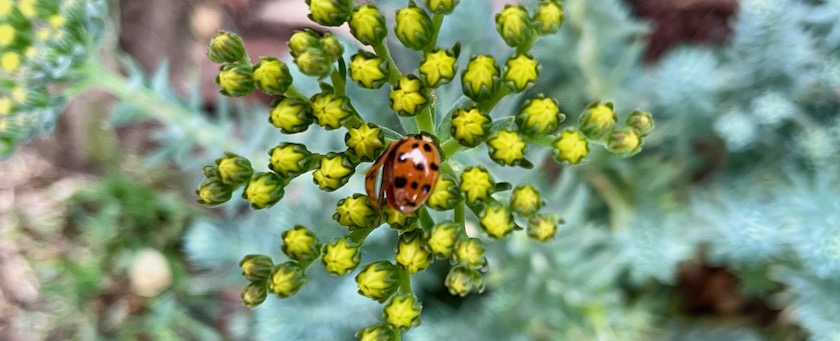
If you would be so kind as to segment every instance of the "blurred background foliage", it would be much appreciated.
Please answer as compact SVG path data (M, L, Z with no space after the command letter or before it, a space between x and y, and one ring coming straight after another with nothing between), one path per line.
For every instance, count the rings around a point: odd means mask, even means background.
M543 65L540 80L524 96L507 98L494 109L493 116L512 111L530 94L543 93L556 99L572 120L591 100L613 100L623 112L639 108L653 113L658 127L635 158L617 159L595 149L584 164L568 168L542 161L527 175L566 221L553 241L541 245L520 234L488 246L487 291L462 299L450 296L441 283L447 269L433 267L419 276L415 289L425 305L422 324L405 335L406 339L590 340L840 340L840 85L840 0L600 0L565 0L566 22L559 34L540 40L532 52ZM18 87L52 100L23 103L1 117L5 158L0 167L0 339L350 339L357 328L377 320L379 305L358 295L352 276L329 280L321 267L311 268L309 285L289 300L270 299L253 311L241 306L238 297L243 285L237 264L245 254L262 253L280 259L279 234L295 224L307 225L326 241L342 233L328 215L317 209L362 188L360 174L351 179L357 186L326 194L301 181L290 184L283 205L255 212L236 202L214 209L198 208L192 191L200 181L200 167L230 149L258 161L279 137L268 123L265 99L256 96L232 102L214 94L214 69L203 57L207 40L219 27L234 29L244 37L252 55L284 55L285 41L294 29L309 26L303 1L75 1L56 9L81 26L71 44L46 40L36 48L53 49L22 61L25 74L3 70L2 98L10 98ZM464 55L504 46L490 26L503 2L463 1L443 27L440 46L462 41ZM380 259L393 252L393 236L378 230L370 236L366 259ZM386 115L389 111L373 92L347 87L357 106ZM312 131L292 136L322 153L344 145L337 133L312 145ZM461 92L457 81L439 90L440 103L455 103ZM520 170L494 168L495 179L522 177ZM416 55L394 46L395 59L416 62ZM406 1L378 1L389 15ZM315 83L297 86L305 93L315 92ZM488 162L480 153L462 156ZM545 161L550 156L535 154L528 159ZM20 47L3 46L3 54Z

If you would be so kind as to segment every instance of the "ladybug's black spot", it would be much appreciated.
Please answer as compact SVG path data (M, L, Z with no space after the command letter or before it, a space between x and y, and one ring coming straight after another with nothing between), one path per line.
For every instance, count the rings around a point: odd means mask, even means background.
M418 143L414 143L412 146L412 149L417 149L419 148L419 144Z
M416 190L419 186L419 183L415 181L416 182L412 182L411 187L411 188Z
M415 163L415 168L419 171L424 171L425 169L425 165L422 163Z
M439 166L435 163L434 162L430 163L430 169L433 171L437 171L439 170Z
M405 187L407 183L407 179L403 177L397 177L395 178L394 179L394 186L398 188L403 188Z
M423 144L423 149L427 152L431 152L432 150L432 148L430 144L426 143L427 144Z
M413 135L413 138L416 140L421 140L423 139L422 135Z
M405 204L408 206L415 207L417 206L416 202L410 201Z
M423 185L422 190L422 191L424 194L430 192L431 188L431 186L427 184L428 185Z
M401 153L398 158L398 162L403 163L408 159L408 154L406 153Z

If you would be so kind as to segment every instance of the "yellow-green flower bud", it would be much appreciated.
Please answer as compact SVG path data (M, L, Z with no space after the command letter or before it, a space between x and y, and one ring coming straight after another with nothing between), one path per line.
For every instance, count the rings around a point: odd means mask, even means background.
M247 285L243 290L241 294L241 298L244 305L250 308L256 307L257 306L264 302L267 296L266 282L252 282Z
M505 64L505 71L503 77L504 81L512 86L517 92L521 92L528 86L534 83L537 79L539 75L539 71L540 67L539 63L530 56L526 54L518 54L508 59Z
M557 220L548 215L538 215L529 220L527 231L528 236L539 241L544 242L554 237L557 230ZM563 223L561 219L559 223Z
M215 80L222 90L219 92L226 96L237 97L245 96L249 94L254 90L255 86L252 69L246 66L238 64L228 64L223 66L222 66L218 75Z
M425 79L427 84L433 88L447 83L455 77L457 69L457 58L453 52L449 50L439 49L434 49L424 53L424 56L418 68L420 75Z
M375 158L376 153L385 147L384 133L382 129L371 123L369 123L353 128L349 128L345 136L345 143L349 151L361 160L366 161L371 161Z
M497 90L499 83L500 70L492 56L486 55L476 55L471 58L466 69L462 74L462 88L465 95L477 102L491 97Z
M461 233L461 226L451 221L446 221L438 224L428 233L427 244L435 256L440 259L449 259L452 255L455 246Z
M485 168L481 166L475 166L465 169L461 176L460 190L464 193L468 203L474 203L485 200L488 198L494 189L495 184L492 178Z
M338 39L331 33L327 32L321 39L321 45L323 50L331 59L336 60L342 56L344 49L342 45Z
M243 183L249 180L253 174L253 170L249 160L236 154L227 152L223 158L220 158L214 161L218 167L218 173L221 180L227 184L238 185Z
M529 185L518 185L512 192L510 200L510 206L513 211L523 216L529 216L537 212L544 203L541 198L539 192L533 187Z
M490 158L499 164L504 166L531 165L524 158L526 150L526 144L516 131L499 131L487 141L488 150Z
M305 29L303 30L295 31L290 38L288 42L288 46L290 50L290 54L295 57L307 51L315 50L318 51L322 51L320 36L314 31L310 29Z
M321 78L328 75L332 68L332 59L322 50L317 50L313 49L302 52L292 59L301 72L307 75Z
M380 322L366 327L358 331L355 336L361 341L397 341L397 332L389 325L385 323Z
M311 20L321 25L328 26L339 26L349 19L353 9L354 5L352 0L306 0L306 2L309 6L310 12L308 16Z
M321 249L321 245L317 237L312 231L301 225L296 225L292 228L282 233L281 238L283 242L281 249L283 253L287 255L290 259L307 264L320 256Z
M395 328L404 331L419 325L422 306L418 298L411 293L400 293L392 297L385 306L383 310L383 316L386 322Z
M236 63L245 60L245 49L243 40L236 33L225 31L218 31L212 38L209 44L207 54L208 58L213 62L218 63Z
M577 130L571 129L567 129L562 131L552 144L552 148L554 153L554 157L557 162L567 162L573 165L580 163L589 153L589 149L588 142L584 136Z
M415 230L403 233L398 241L395 261L411 274L416 273L425 269L430 265L433 259L433 255L430 251L423 236L423 232L419 228Z
M495 18L497 30L505 42L512 47L526 46L532 43L535 36L535 32L529 15L526 9L521 5L513 5L507 4L500 13L496 14Z
M274 173L269 173L265 172L256 174L251 178L244 191L242 197L248 201L253 209L261 209L272 206L276 203L283 197L285 184L284 180Z
M324 246L322 254L322 262L328 272L334 275L343 275L356 268L361 260L360 245L350 239L346 238L337 238Z
M352 34L358 41L365 45L377 45L386 37L387 32L384 15L380 11L374 4L368 3L356 7L351 15L348 23Z
M293 178L309 170L313 159L310 152L306 149L305 145L293 143L284 142L269 151L270 159L269 168L284 178L289 179Z
M310 101L313 115L317 124L329 130L337 129L346 123L346 121L356 114L348 98L338 95L331 91L325 91L313 96Z
M347 227L351 230L361 228L373 227L377 219L377 213L371 205L368 196L357 193L350 197L338 200L336 212L333 216L333 219L343 226Z
M274 126L280 129L283 133L290 134L306 131L313 121L313 117L311 113L311 108L308 102L294 97L285 97L274 102L269 118L269 122Z
M0 68L8 74L12 74L19 70L21 63L21 55L13 51L3 52L0 56Z
M455 181L449 175L443 174L437 178L438 180L427 202L427 206L436 210L448 210L453 209L461 197L460 195L460 191Z
M494 201L494 202L486 207L481 213L479 217L479 221L481 226L490 237L496 239L504 237L511 233L516 226L513 220L512 214L506 206Z
M195 192L199 197L198 202L204 205L213 206L224 203L230 200L234 189L233 186L228 185L220 180L222 179L214 178L205 180Z
M484 267L487 263L485 256L485 248L481 240L474 238L465 238L459 240L455 247L453 254L453 258L455 262L474 268L479 268Z
M361 270L359 274L355 278L359 289L358 292L362 295L382 303L394 294L399 286L401 272L397 266L386 260L382 260L367 264Z
M320 160L318 167L313 174L314 183L318 185L321 190L330 192L335 190L346 184L350 177L355 171L354 166L344 154L336 153L329 153Z
M274 269L268 281L268 290L276 294L281 298L286 298L291 296L298 292L302 286L306 283L307 280L304 269L296 262L290 261L277 265Z
M254 66L253 78L257 89L268 95L281 95L285 93L293 80L288 67L286 64L274 57L262 57L260 61Z
M388 81L389 70L387 62L373 53L361 50L351 58L349 66L349 70L350 78L358 83L362 87L374 89L379 88Z
M405 229L413 225L417 218L416 212L413 212L408 215L406 215L394 209L390 205L386 205L382 211L385 221L392 228L400 230Z
M647 136L654 128L655 124L651 114L649 113L638 110L634 110L631 114L626 121L627 126L635 131L641 137Z
M413 116L417 114L428 104L428 100L425 95L426 89L421 80L412 74L409 74L401 77L396 87L390 93L390 107L401 116Z
M461 145L468 147L474 147L481 143L485 137L489 134L491 125L491 118L486 114L482 112L477 108L463 108L458 110L452 115L450 133Z
M588 106L584 111L579 118L580 131L589 139L596 140L600 140L608 136L614 128L617 120L617 116L613 110L613 105L611 102L603 103L596 102Z
M557 102L553 99L544 97L543 95L539 95L526 101L522 106L519 112L515 117L515 121L520 131L527 135L536 137L541 135L553 133L565 119L566 117L560 110Z
M433 12L437 14L447 14L451 13L458 4L460 0L425 0L426 6Z
M408 6L397 11L396 16L395 34L405 47L416 50L423 50L430 42L434 35L434 29L431 19L425 10L416 6L414 1L410 0Z
M621 157L627 157L635 154L639 152L641 148L642 140L638 133L632 129L616 129L611 132L607 142L607 150L608 150L615 155Z
M242 276L251 282L264 282L269 276L274 268L274 264L272 260L269 256L258 254L249 254L242 259L239 264L242 271Z
M546 35L558 31L564 22L565 17L561 1L557 0L542 0L539 4L532 18L533 27L534 27L539 35Z
M475 269L460 265L451 268L445 280L445 284L451 295L456 295L463 297L472 292L481 293L484 289L484 284L482 275Z

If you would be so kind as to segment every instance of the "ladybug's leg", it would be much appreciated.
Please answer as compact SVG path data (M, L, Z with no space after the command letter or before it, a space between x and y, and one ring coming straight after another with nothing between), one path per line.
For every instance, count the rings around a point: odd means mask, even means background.
M378 159L374 163L366 174L365 183L365 189L371 203L377 209L377 221L376 225L379 226L381 222L382 208L385 202L385 190L389 181L386 175L386 171L393 167L389 160L393 158L394 151L398 141L393 141L380 155ZM381 169L382 178L379 179ZM376 187L378 183L379 188ZM385 167L383 171L383 166Z

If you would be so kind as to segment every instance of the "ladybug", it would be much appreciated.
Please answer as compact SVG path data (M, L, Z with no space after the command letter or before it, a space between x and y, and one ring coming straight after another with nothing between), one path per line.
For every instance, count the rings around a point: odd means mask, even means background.
M373 204L379 210L384 206L385 200L393 208L406 215L418 210L429 198L438 178L441 159L439 148L431 136L424 134L408 135L397 141L393 141L374 163L368 172L365 179L365 189ZM377 181L381 169L382 174L377 189Z

